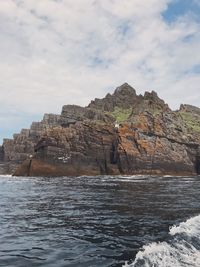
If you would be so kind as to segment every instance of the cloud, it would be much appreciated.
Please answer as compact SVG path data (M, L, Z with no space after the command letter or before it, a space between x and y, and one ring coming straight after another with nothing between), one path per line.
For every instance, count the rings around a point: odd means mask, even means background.
M199 71L200 60L199 47L200 43L199 22L194 15L200 6L194 1L187 13L177 15L173 21L167 20L165 12L169 15L173 6L171 0L125 0L121 1L115 0L45 0L41 1L29 0L7 0L0 2L0 55L1 59L0 66L1 77L0 82L0 110L6 113L8 117L13 117L13 110L16 115L23 114L31 120L40 116L45 112L53 112L60 113L62 105L69 103L85 105L94 97L102 97L107 93L126 81L136 88L139 93L153 89L170 104L171 108L178 108L180 103L187 103L199 105L200 93L198 86L200 82ZM13 130L17 127L10 122L9 127ZM23 119L19 121L19 126L25 125ZM180 5L184 1L175 1Z

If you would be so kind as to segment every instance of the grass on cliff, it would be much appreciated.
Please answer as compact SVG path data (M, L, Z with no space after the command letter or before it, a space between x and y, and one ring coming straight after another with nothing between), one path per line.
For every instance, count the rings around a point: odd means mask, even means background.
M199 118L198 118L191 113L187 112L180 112L180 114L182 118L185 122L188 128L190 128L192 131L200 133L200 122Z
M131 114L132 112L132 108L127 109L123 109L118 107L115 107L114 111L110 114L115 118L116 122L121 123L127 121L127 120Z

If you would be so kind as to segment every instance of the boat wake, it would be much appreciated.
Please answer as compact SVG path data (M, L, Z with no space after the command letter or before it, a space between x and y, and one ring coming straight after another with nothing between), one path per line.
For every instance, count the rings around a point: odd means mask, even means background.
M169 238L167 241L158 243L152 243L143 247L143 249L137 253L136 257L133 263L128 264L127 261L123 267L189 267L187 266L196 267L200 267L200 215L199 215L179 224L179 226L174 226L170 228L169 233Z

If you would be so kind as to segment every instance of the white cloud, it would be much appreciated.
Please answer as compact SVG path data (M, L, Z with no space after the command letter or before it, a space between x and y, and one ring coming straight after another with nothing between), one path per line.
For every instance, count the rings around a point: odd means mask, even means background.
M193 19L192 12L189 12L172 23L168 24L162 17L162 12L167 9L169 0L64 0L44 0L40 1L30 0L7 0L0 2L0 71L1 75L0 82L0 112L3 108L9 114L10 106L18 113L22 112L29 114L33 117L46 112L55 112L59 113L63 104L72 103L86 105L92 98L104 96L110 90L126 81L135 87L139 93L153 89L170 104L173 108L177 108L181 102L199 105L200 93L198 86L200 81L199 74L193 71L200 63L200 56L199 52L200 38L198 21Z

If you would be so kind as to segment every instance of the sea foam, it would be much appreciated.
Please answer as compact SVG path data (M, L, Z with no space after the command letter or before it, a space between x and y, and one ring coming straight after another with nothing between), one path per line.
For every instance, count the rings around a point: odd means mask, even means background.
M123 267L189 267L187 266L196 267L200 267L200 215L189 219L185 222L180 223L179 226L174 226L170 228L169 235L169 239L166 241L157 243L155 242L145 246L143 246L142 250L138 252L133 263L128 264L127 261Z

